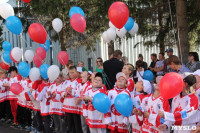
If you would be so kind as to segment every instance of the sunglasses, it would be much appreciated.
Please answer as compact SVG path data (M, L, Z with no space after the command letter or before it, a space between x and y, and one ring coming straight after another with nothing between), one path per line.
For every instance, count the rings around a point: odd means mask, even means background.
M98 60L95 62L101 62L103 61L98 61Z

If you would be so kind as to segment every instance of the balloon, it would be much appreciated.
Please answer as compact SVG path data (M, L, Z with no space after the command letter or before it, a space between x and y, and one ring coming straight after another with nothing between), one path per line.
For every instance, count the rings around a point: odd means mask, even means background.
M63 25L63 23L61 19L60 18L56 18L52 21L52 25L55 31L59 33L62 29Z
M115 99L114 104L117 111L121 114L127 117L131 115L133 108L133 103L130 97L126 94L119 94Z
M132 36L136 34L137 33L139 28L137 22L136 24L135 22L133 27L129 32Z
M9 63L13 62L12 61L10 57L10 52L9 51L5 51L3 54L3 58L5 62Z
M102 35L103 40L108 43L111 41L108 35L107 31L104 31Z
M4 41L2 45L3 50L5 51L9 51L10 52L12 48L12 46L8 41Z
M20 35L20 34L22 31L22 25L21 21L18 17L14 16L9 16L6 20L6 22L5 23L8 30L15 34Z
M30 80L33 82L35 82L35 81L40 79L40 72L39 68L34 67L32 68L31 69L29 75Z
M143 79L148 80L149 82L153 82L152 81L154 77L153 73L149 70L146 70L143 75Z
M10 56L14 63L15 62L19 62L21 60L22 56L22 51L19 47L15 47L11 50L10 55Z
M96 93L98 94L94 95L93 100L93 105L95 109L102 113L107 113L109 111L110 107L110 101L108 97L108 96L103 93Z
M121 29L116 29L116 32L119 37L122 38L126 35L127 31L124 27Z
M69 16L70 18L75 14L79 14L83 16L84 17L85 17L84 12L80 7L75 6L71 8L69 12Z
M42 65L43 61L39 55L35 55L33 59L33 63L34 63L36 67L40 67Z
M109 27L112 28L116 29L116 27L111 23L113 22L109 21Z
M117 1L119 2L114 2L110 7L108 12L108 16L113 25L117 28L120 29L125 25L129 17L129 11L127 5L122 2L121 2Z
M50 48L50 41L48 40L46 40L45 44L40 44L40 47L44 48L47 52Z
M176 96L181 93L181 92L183 88L184 83L182 78L180 74L173 72L169 72L171 73L167 73L161 80L159 86L161 96L166 99L170 99Z
M50 66L48 64L44 64L40 66L40 73L42 77L42 78L47 79L48 79L48 77L47 73L48 69Z
M0 4L5 3L6 3L10 0L0 0Z
M71 18L70 21L70 25L71 23L72 28L78 32L83 33L85 31L86 27L86 21L84 17L82 15L78 14L74 14Z
M2 17L2 18L6 19L10 16L14 16L14 10L12 6L10 4L6 3L1 3L0 6L0 14ZM1 1L3 0L0 0Z
M10 65L10 64L6 62L3 58L3 55L1 55L1 59L4 64L9 65Z
M3 61L0 63L0 67L5 70L9 70L10 65L5 64Z
M23 91L23 87L18 83L12 83L9 90L10 91L16 95L18 95Z
M45 29L41 24L37 23L34 23L30 25L28 29L28 31L30 38L34 41L38 43L43 44L46 42L47 38L47 33Z
M26 3L30 3L32 1L30 0L21 0Z
M47 74L50 81L53 81L58 78L59 74L60 74L60 70L58 66L56 65L51 65L48 69Z
M27 61L29 62L27 63L31 63L33 60L34 56L34 52L31 50L26 50L24 54L24 56L26 60Z
M124 26L127 31L129 31L133 28L134 24L134 21L132 17L129 17L127 22L126 22L125 26Z
M36 50L36 55L40 56L40 57L43 61L46 57L46 50L44 48L40 47L39 46Z
M29 65L25 62L22 62L18 64L18 71L20 75L24 77L28 77L29 75L30 69Z
M110 40L115 40L116 36L116 30L113 28L109 28L107 31L107 35Z
M62 65L66 65L68 61L69 57L68 53L65 51L60 51L57 56L58 60Z

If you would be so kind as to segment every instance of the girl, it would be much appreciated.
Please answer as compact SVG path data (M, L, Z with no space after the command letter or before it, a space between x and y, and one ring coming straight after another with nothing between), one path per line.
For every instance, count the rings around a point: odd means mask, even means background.
M127 82L127 87L128 91L132 94L134 90L134 82L132 78L130 77L132 74L134 69L132 65L128 64L125 64L122 70L122 71L126 76L127 80L128 84Z

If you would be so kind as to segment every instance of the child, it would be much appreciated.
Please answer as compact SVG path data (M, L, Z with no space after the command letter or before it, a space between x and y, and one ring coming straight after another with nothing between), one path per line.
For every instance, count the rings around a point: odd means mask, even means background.
M135 92L132 96L133 104L134 106L133 113L134 114L129 117L129 122L132 123L132 132L135 133L133 132L137 133L141 132L141 127L143 123L143 121L139 119L139 118L137 114L135 114L134 110L139 109L143 100L147 95L151 93L151 88L152 90L150 82L146 80L140 80L142 81L138 81L135 85Z
M102 93L106 93L105 89L103 87L103 77L101 73L97 73L95 76L94 80L92 84L92 87L88 89L83 98L85 102L87 108L84 108L84 110L87 109L84 113L83 115L87 118L87 123L89 127L91 133L106 133L106 119L104 118L104 114L96 110L92 104L92 101L95 94Z
M63 77L61 73L60 73L59 77L55 80L55 83L51 85L48 89L46 94L46 98L48 99L50 98L51 100L50 101L49 114L52 115L53 120L55 125L55 132L58 133L63 133L64 131L63 120L62 118L64 114L62 110L63 103L64 99L61 97L61 93L63 89L63 83L62 85L63 79Z
M63 90L61 94L61 95L64 99L62 111L66 112L66 118L65 116L67 122L68 130L70 130L66 132L69 132L82 133L81 124L80 114L80 110L78 106L76 105L75 104L75 93L78 83L81 83L81 81L82 80L78 79L79 75L76 69L76 67L72 66L70 67L69 68L69 75L70 79L66 80L63 84Z
M196 124L199 119L197 115L199 104L199 103L198 99L194 93L188 94L185 92L189 90L190 86L191 86L196 83L196 78L193 76L195 75L188 75L183 79L184 83L184 86L182 91L180 94L173 98L172 105L171 113L163 111L159 111L159 116L165 120L168 124L165 125L164 129L168 128L173 124L176 126L186 126L190 128L190 130L192 126L196 126ZM175 128L174 133L189 133L192 131L188 130L180 130L182 129L176 130Z
M132 76L133 70L135 68L132 68L134 67L129 64L125 64L122 70L122 71L126 76L128 83L127 84L127 88L130 93L131 93L131 97L134 90L134 83L133 78L130 78L131 74Z
M88 88L90 85L90 83L88 79L89 79L90 75L88 71L83 71L81 74L82 83L79 83L77 86L76 90L76 94L77 98L75 100L75 104L79 106L81 110L80 109L81 118L81 122L83 133L88 133L89 131L89 129L85 119L83 116L83 108L86 108L82 101L83 100L83 96L88 89Z
M111 113L110 111L107 115L107 119L109 124L108 128L111 130L111 133L120 132L127 133L128 131L128 125L127 118L120 114L116 109L114 105L115 98L120 94L126 94L131 97L130 93L128 92L126 86L127 88L127 79L125 74L121 72L120 72L116 75L117 83L116 81L116 86L111 90L108 92L108 96L111 102Z

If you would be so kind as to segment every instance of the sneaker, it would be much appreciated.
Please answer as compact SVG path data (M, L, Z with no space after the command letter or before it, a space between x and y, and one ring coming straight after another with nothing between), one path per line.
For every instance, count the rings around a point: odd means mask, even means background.
M33 128L34 127L30 126L26 128L26 132L31 132Z
M37 130L34 128L31 129L33 130L29 133L37 133Z
M8 121L7 119L5 123L7 124L11 123L11 119L8 119Z
M15 128L19 126L19 124L15 123L14 123L9 127Z

